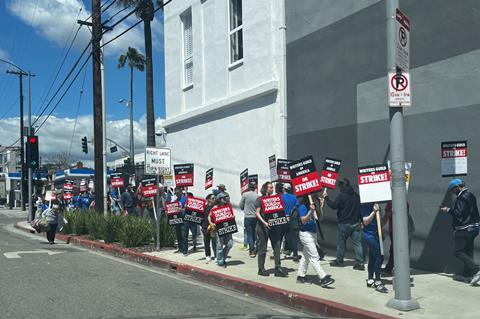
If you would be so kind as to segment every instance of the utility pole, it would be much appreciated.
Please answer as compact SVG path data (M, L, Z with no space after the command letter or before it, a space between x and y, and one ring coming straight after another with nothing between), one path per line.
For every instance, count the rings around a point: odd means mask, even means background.
M32 203L33 187L32 183L33 177L31 163L28 163L28 202L29 206L28 217L28 222L31 222L33 219L33 201ZM28 73L28 124L29 136L34 134L33 133L32 127L31 108L31 77L36 75L31 74L30 70Z
M104 198L103 199L104 211L104 215L107 216L108 214L108 203L107 180L107 164L106 157L107 159L106 152L106 112L105 91L104 68L104 55L103 42L103 38L99 41L102 47L101 52L101 75L102 109L102 135L103 139L102 142L103 146L102 151L102 157L103 169L102 173L103 185L103 190L102 188Z
M104 190L103 175L99 173L104 171L104 167L102 158L103 148L103 131L102 126L103 122L102 105L102 87L101 64L101 51L100 42L102 37L101 8L100 0L92 0L92 35L93 79L93 105L94 127L94 168L96 173L94 178L95 196L95 208L97 212L104 213L104 199L103 188Z
M20 103L20 148L21 170L21 181L20 185L21 191L21 203L22 211L25 211L26 209L25 195L26 191L25 179L26 175L24 149L24 116L23 93L23 76L28 76L28 73L21 70L17 71L13 71L7 70L7 74L10 74L19 76Z
M395 297L389 300L387 304L388 307L402 311L408 311L416 309L420 307L417 301L411 297L410 268L410 261L408 237L407 202L406 191L405 168L405 160L403 122L403 107L390 107L387 103L390 113L390 154L392 177L391 188L392 186L392 199L394 236L393 240L394 248L394 285ZM401 71L397 68L396 57L396 11L399 5L399 0L386 0L386 7L387 31L387 62L388 72L397 73Z

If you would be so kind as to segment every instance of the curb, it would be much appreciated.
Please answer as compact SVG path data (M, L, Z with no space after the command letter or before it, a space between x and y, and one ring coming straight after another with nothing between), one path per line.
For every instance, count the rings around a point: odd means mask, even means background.
M297 309L325 316L341 318L370 319L394 319L394 317L350 306L332 301L274 287L264 284L227 275L158 257L150 256L130 249L86 239L75 236L57 233L56 238L71 244L94 250L103 251L118 257L146 265L153 266L161 268L191 277L199 281L204 282L261 298L265 300L277 303ZM14 227L27 232L31 232L30 228L15 223Z

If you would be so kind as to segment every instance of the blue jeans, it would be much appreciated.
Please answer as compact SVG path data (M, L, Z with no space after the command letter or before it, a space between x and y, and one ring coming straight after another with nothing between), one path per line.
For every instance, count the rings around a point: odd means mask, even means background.
M364 238L367 244L369 250L368 273L368 279L381 280L380 276L381 268L384 258L381 254L379 240L377 237L367 233L364 233Z
M362 244L362 232L360 228L360 222L355 224L338 224L337 243L337 254L336 259L338 263L343 263L346 247L346 240L351 236L353 245L355 256L356 263L360 264L364 263L363 249Z
M184 227L186 227L182 224L178 224L174 226L175 228L176 237L178 246L178 250L183 253L186 254L188 249L188 242L189 241L185 242L184 237Z
M256 249L255 248L256 237L255 232L255 228L257 223L257 219L255 218L245 218L244 221L245 231L250 254L251 253L254 253Z
M217 263L220 265L224 265L229 252L233 246L233 241L232 234L228 234L221 236L220 237L217 233L216 235L216 239L217 243L216 248L217 254Z
M192 239L193 247L196 249L198 224L191 222L184 221L184 242L188 251L188 239L189 231L190 231L192 235Z

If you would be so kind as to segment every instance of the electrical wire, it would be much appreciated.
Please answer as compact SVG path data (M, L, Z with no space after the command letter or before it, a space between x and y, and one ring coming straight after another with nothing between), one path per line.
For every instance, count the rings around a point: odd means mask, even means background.
M6 111L1 117L0 115L0 120L3 120L6 116L13 108L15 105L19 100L20 99L18 95L14 102L10 105Z
M77 124L78 120L79 111L82 99L84 92L84 86L86 77L87 69L86 67L84 73L83 77L82 84L80 92L79 99L77 106L75 121L73 129L68 153L69 155L69 160L71 156L71 152Z
M132 29L141 23L144 20L140 20L134 24L116 36L103 44L101 47L102 48L114 41ZM158 11L162 9L173 0L169 0L165 2L164 1L163 5L154 10L154 14ZM129 16L127 15L128 16L118 22L120 22L127 18ZM117 23L112 26L112 27L118 24L119 23Z

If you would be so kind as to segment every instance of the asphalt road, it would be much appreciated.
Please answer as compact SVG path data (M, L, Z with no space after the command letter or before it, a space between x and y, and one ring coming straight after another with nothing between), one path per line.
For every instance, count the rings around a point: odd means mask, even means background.
M183 276L170 273L157 268L140 265L95 252L60 243L52 246L48 245L44 238L22 232L13 228L14 221L25 220L20 212L1 210L0 217L0 318L104 318L219 318L275 318L308 317L307 315L282 306L195 281Z

